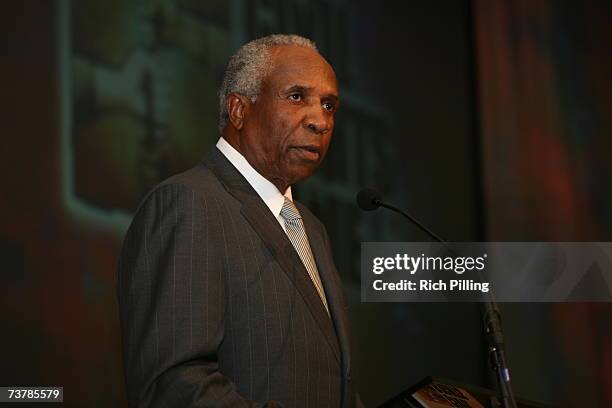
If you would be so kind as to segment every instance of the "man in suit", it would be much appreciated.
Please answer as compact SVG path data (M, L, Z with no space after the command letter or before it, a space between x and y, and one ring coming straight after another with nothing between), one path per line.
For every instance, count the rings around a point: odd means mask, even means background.
M338 89L334 71L308 39L290 35L273 35L247 43L230 59L220 93L220 128L222 137L203 163L160 184L141 202L125 239L119 266L118 289L128 401L131 407L353 407L360 404L352 387L347 306L324 226L308 209L292 199L291 185L309 177L323 160L331 140L338 103Z

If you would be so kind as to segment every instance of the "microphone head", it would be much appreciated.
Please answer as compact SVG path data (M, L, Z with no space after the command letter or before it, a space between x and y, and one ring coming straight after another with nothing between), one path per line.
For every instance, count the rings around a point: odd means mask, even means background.
M357 203L360 208L365 211L371 211L377 209L381 204L382 198L382 194L378 191L374 189L370 188L364 188L357 194L356 199Z

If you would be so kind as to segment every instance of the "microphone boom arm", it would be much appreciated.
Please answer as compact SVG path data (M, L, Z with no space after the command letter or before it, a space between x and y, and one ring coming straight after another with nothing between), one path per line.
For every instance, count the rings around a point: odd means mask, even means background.
M501 320L501 315L497 303L490 297L482 303L484 308L483 315L483 319L488 342L488 353L491 365L494 371L498 389L501 407L506 408L517 408L516 401L511 387L509 369L506 362L505 353L505 344ZM411 215L396 207L381 200L381 194L375 190L371 189L364 189L358 195L358 204L363 210L368 211L375 209L379 207L383 207L400 214L406 218L432 238L443 245L452 252L456 253L453 249L449 247L447 241L442 238L427 227Z

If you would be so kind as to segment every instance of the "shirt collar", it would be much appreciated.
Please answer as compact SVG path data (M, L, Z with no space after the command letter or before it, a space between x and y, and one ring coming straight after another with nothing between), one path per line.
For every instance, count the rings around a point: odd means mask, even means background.
M284 201L285 197L292 201L292 195L291 186L289 186L283 196L276 186L256 171L250 164L243 155L232 146L221 136L216 145L221 152L230 162L245 178L254 189L277 219L279 217Z

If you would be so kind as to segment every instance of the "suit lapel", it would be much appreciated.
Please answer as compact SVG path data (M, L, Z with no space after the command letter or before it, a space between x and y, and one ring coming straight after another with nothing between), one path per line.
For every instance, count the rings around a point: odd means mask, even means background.
M340 360L340 352L334 327L299 256L280 225L264 202L246 180L216 147L205 161L206 166L217 176L228 191L232 195L242 203L241 212L246 219L265 244L268 249L297 289L316 321L338 360Z
M343 373L345 377L349 375L350 371L350 350L346 304L341 282L335 268L330 252L326 245L324 238L314 224L314 220L311 219L307 210L305 212L301 205L298 205L303 216L305 226L314 255L322 282L324 286L333 321L340 345L342 358Z

